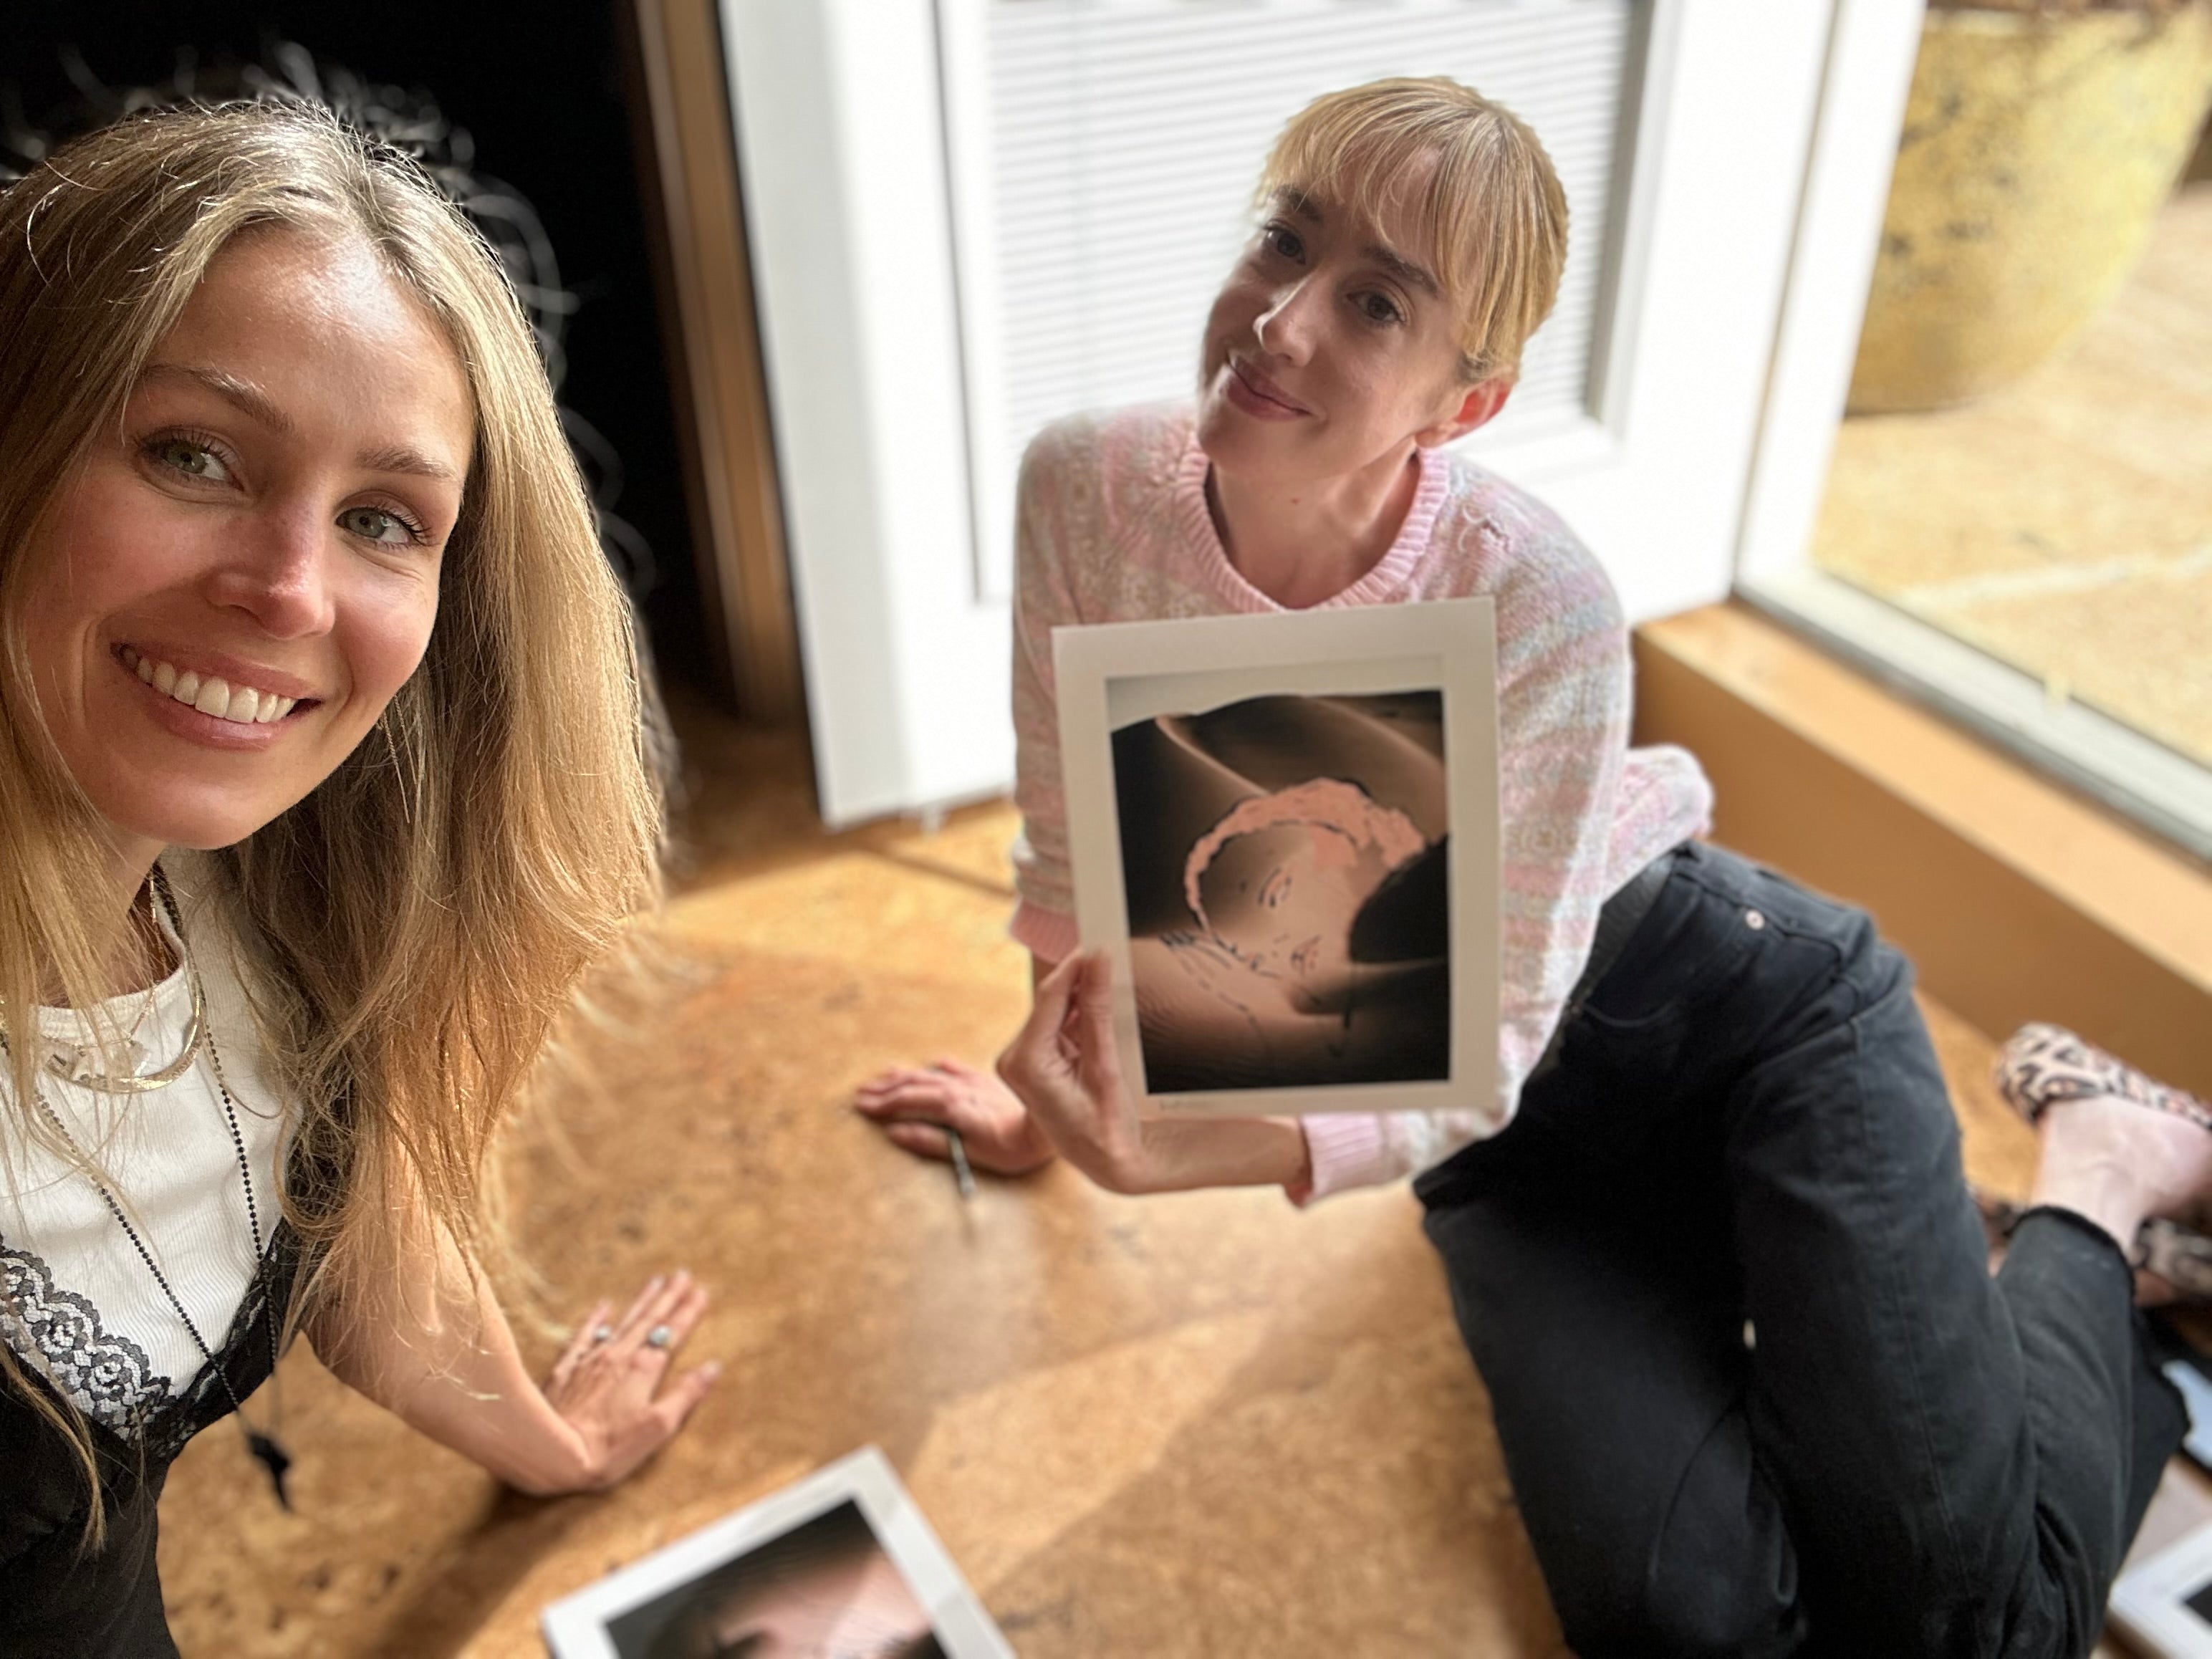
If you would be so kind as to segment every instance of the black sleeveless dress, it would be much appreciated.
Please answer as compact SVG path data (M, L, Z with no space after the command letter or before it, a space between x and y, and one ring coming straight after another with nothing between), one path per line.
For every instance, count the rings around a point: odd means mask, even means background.
M78 1454L44 1416L14 1390L0 1384L0 1654L9 1659L176 1659L178 1651L167 1628L156 1562L157 1505L170 1465L192 1436L226 1416L268 1378L276 1360L276 1339L303 1261L296 1234L281 1220L221 1346L184 1391L144 1415L136 1433L126 1435L94 1420L89 1425L100 1469L107 1522L104 1545L96 1553L82 1551L89 1491ZM32 1376L31 1386L51 1391L43 1378Z

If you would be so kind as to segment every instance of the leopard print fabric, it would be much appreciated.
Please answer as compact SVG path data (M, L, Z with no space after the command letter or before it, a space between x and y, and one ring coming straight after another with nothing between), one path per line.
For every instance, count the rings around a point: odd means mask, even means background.
M2052 1103L2099 1096L2113 1097L2185 1119L2212 1133L2212 1107L2179 1089L2160 1083L2063 1028L2043 1023L2024 1026L2005 1044L1996 1071L1996 1085L2008 1100L2032 1123Z

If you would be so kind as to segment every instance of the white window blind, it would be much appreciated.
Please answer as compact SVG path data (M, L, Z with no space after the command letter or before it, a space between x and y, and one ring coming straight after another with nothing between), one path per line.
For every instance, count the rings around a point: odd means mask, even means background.
M1489 452L1589 421L1617 202L1623 116L1632 110L1639 0L938 0L980 595L1003 599L1012 586L1012 492L1021 450L1041 425L1073 411L1189 394L1206 309L1251 226L1251 194L1263 154L1290 115L1318 94L1387 75L1449 75L1499 100L1533 125L1553 160L1570 203L1570 253L1554 316L1531 343L1509 412L1473 441Z

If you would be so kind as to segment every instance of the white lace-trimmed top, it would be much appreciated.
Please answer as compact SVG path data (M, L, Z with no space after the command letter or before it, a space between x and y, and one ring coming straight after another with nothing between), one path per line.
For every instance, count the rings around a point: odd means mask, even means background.
M17 1312L0 1309L0 1338L98 1422L125 1431L140 1413L186 1390L205 1358L94 1184L58 1155L27 1137L3 1076L0 1079L0 1278ZM40 1090L78 1147L94 1158L210 1350L221 1348L258 1266L236 1151L204 1043L198 1064L168 1087L138 1095L103 1094L42 1073ZM240 978L230 939L213 908L196 899L194 859L172 853L162 859L204 982L209 1025L234 1099L264 1248L279 1214L277 1174L284 1124ZM182 1050L192 1016L190 982L182 966L154 988L104 1004L105 1016L143 1046L152 1071ZM74 1010L40 1009L39 1028L48 1040L83 1042L89 1021Z

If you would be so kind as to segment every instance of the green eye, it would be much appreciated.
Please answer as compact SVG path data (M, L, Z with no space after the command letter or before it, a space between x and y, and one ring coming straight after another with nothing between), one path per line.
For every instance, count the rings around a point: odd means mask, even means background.
M147 465L197 482L227 483L233 481L229 468L212 443L189 434L177 433L153 437L143 443L140 452Z
M393 531L404 531L394 515L375 508L355 507L340 514L339 524L350 532L373 541L391 540Z
M393 547L427 545L431 538L422 525L398 510L363 505L343 509L335 520L338 526L348 533L378 544Z

